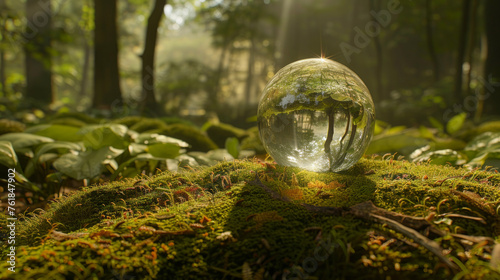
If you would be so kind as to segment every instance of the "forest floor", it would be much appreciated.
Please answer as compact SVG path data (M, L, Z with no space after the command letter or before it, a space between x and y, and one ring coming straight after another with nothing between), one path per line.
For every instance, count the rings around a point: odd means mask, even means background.
M7 257L11 246L2 241L0 279L330 279L500 279L500 174L496 171L472 170L394 160L390 157L383 159L363 159L345 173L315 173L256 160L225 161L213 166L175 172L165 172L157 176L129 179L83 189L50 205L49 209L18 217L16 232L16 259L15 272L8 271ZM2 213L0 234L5 241L9 233L6 217Z

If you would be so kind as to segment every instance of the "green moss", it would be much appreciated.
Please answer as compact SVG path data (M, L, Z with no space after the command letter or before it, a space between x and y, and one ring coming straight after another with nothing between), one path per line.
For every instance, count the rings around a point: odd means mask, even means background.
M130 129L138 132L141 133L154 130L167 128L167 126L164 122L158 119L144 118L143 119L133 125L129 127Z
M214 166L176 173L166 172L155 177L123 181L87 188L52 204L47 211L19 217L17 237L17 272L11 275L5 262L1 263L0 278L29 279L108 279L132 277L139 279L235 279L243 277L244 270L263 275L265 279L303 277L309 275L318 279L357 279L368 276L377 279L445 279L453 276L434 255L407 237L384 226L349 216L331 216L308 212L300 203L323 206L348 207L369 200L379 207L413 216L425 217L445 232L489 237L500 241L499 217L496 212L500 199L500 174L493 172L461 169L427 164L414 164L389 158L385 160L364 159L344 173L317 173L256 161L240 161L222 162ZM442 238L429 233L429 237L445 249L467 269L461 274L467 279L495 278L500 276L488 263L492 244L472 247L459 243L451 234ZM257 174L264 185L293 201L289 202L274 199L263 189L250 183ZM7 248L3 243L0 257L6 258ZM486 223L463 217L482 217ZM5 215L0 215L1 224L6 224Z
M121 124L126 126L130 128L131 127L136 124L142 121L147 118L140 116L128 116L120 118L119 118L112 121L114 123Z
M77 120L86 124L97 124L101 122L101 120L91 117L86 114L77 112L65 112L63 113L59 113L49 118L50 122L54 123L53 122L59 119L70 119ZM60 123L58 124L62 124L64 123Z
M258 128L259 127L255 126L247 130L248 137L244 138L241 142L241 149L243 150L247 149L249 150L253 150L258 154L263 154L267 153L260 139Z
M67 118L58 118L51 121L52 124L65 125L76 127L82 127L88 124L85 122L75 118L71 118L69 117Z
M6 134L8 133L23 132L25 129L26 128L24 124L20 122L15 121L6 119L0 119L0 135Z
M210 150L217 149L217 145L199 129L193 126L181 123L169 125L164 128L151 131L152 132L168 136L182 140L190 144L192 146L188 149L191 151L197 151L206 152Z
M181 118L177 117L164 117L160 119L164 122L164 123L168 125L177 124L182 124L186 125L195 126L191 121Z
M231 125L222 123L211 123L206 130L207 135L220 147L224 147L226 139L232 137L238 138L240 141L249 135L247 133L244 129L237 128Z

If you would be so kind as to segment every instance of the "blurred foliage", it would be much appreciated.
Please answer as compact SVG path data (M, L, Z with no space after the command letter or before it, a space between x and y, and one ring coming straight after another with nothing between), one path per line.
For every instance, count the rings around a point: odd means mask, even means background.
M62 113L38 119L38 123L27 128L20 122L8 120L0 120L0 131L4 132L0 137L0 169L5 171L9 168L16 168L18 196L25 201L25 206L40 203L46 203L50 198L58 197L64 193L63 188L77 188L84 185L123 178L129 178L141 175L152 176L164 170L176 171L183 168L201 165L212 165L221 160L230 160L235 158L252 156L255 152L241 150L238 139L234 138L228 139L224 149L218 149L217 145L198 127L176 118L168 118L164 120L133 116L126 117L110 121L97 119L78 113ZM238 138L243 139L245 134L243 130L232 128L240 133ZM232 127L229 125L219 124L223 127Z
M500 143L500 122L496 121L486 122L478 126L473 126L470 121L466 120L466 113L461 113L454 116L444 125L434 119L432 122L436 127L430 127L421 126L418 128L408 128L404 126L398 126L392 127L386 123L380 121L376 121L375 135L366 153L367 154L375 154L396 153L415 162L425 162L429 161L434 164L449 164L455 166L466 166L472 168L486 166L492 166L500 169L500 156L498 143Z

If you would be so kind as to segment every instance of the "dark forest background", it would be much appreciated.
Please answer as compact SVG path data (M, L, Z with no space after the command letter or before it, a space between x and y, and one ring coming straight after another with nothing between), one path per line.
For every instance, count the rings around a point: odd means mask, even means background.
M58 0L0 0L0 112L2 116L36 122L36 117L54 112L79 111L98 116L117 117L127 115L178 116L200 123L213 118L242 127L249 126L245 120L255 115L260 93L271 76L283 66L296 60L324 55L351 67L364 81L371 92L376 105L378 119L396 125L412 126L432 122L445 123L455 115L465 112L468 119L477 122L494 117L498 112L500 97L496 83L500 77L500 39L497 32L500 27L500 2L495 0L430 0L414 1L376 0L204 0L138 0L124 1L110 0L80 1Z

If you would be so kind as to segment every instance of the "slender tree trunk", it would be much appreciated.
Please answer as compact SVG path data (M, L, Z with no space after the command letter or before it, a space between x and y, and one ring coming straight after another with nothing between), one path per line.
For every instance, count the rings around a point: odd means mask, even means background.
M90 63L90 59L91 49L89 44L85 39L84 42L84 56L82 73L82 77L80 89L79 98L80 100L86 95L88 82L88 74Z
M464 98L470 94L470 90L471 76L473 65L473 53L475 48L476 38L476 23L477 13L479 2L478 0L472 0L472 7L470 13L470 25L468 43L465 57L465 61L467 61L469 65L468 69L466 69L466 74L465 87L463 93Z
M26 7L27 28L23 35L26 41L25 50L26 90L25 98L29 101L35 101L39 104L31 104L31 106L47 106L53 102L52 73L51 71L52 63L50 52L51 44L51 27L52 13L50 0L26 0Z
M155 50L156 46L158 29L163 13L164 7L167 3L167 0L155 0L155 2L147 23L145 42L144 50L142 56L142 66L141 70L142 88L142 94L143 102L141 111L144 112L148 111L154 114L161 114L161 111L156 100L154 88L155 82L154 68Z
M93 107L99 109L110 110L116 106L122 105L122 95L120 86L120 82L118 62L118 39L116 17L117 19L117 13L116 0L94 0L95 18L94 43L94 88Z
M255 58L256 48L255 39L252 35L251 41L251 45L249 51L249 57L247 71L247 77L245 87L245 110L243 111L245 114L249 112L251 108L250 105L252 97L253 88L252 86L254 82L254 78Z
M434 45L433 32L433 22L432 17L433 15L431 3L431 0L426 0L426 32L428 49L431 60L433 71L433 78L435 83L439 80L439 64L436 53Z
M498 30L500 30L500 1L496 0L487 0L485 7L486 32L487 38L487 47L488 53L485 68L484 84L485 90L484 98L488 98L485 101L485 114L498 115L500 105L500 90L497 85L496 88L494 84L500 82L500 51L500 38L498 35Z
M380 35L373 37L373 39L375 44L376 58L376 75L377 94L381 99L385 99L386 95L383 90L382 76L383 68L383 57L381 44L380 39ZM370 10L380 10L380 1L378 0L374 0L370 1ZM375 17L374 20L376 20Z
M221 51L219 58L218 66L215 75L213 88L209 94L208 99L207 106L206 108L208 112L216 112L217 108L219 92L221 87L220 85L223 77L224 71L224 67L229 47L229 38L226 38Z
M462 98L463 71L463 67L465 56L466 46L468 35L469 17L470 13L469 12L471 4L471 0L464 0L463 4L462 13L461 25L459 33L458 47L458 51L456 61L455 85L454 86L455 102L460 102Z
M278 36L277 36L275 57L277 70L285 66L286 62L285 55L286 43L288 40L287 35L289 31L290 23L291 12L293 4L293 0L283 0L279 25Z

